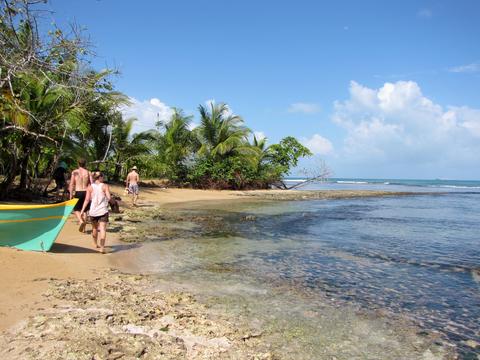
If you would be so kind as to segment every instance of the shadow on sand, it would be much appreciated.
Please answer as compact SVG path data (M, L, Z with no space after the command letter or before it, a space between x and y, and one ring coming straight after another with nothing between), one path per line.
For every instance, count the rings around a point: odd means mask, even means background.
M93 249L89 247L83 247L79 246L60 243L54 243L50 251L52 253L64 253L75 254L75 253L79 254L84 253L82 254L93 253L98 253L98 249ZM107 253L115 253L131 249L136 248L140 246L140 244L131 243L133 244L122 244L106 245Z
M83 247L79 246L60 243L54 243L51 249L50 248L50 252L55 253L96 253L97 251L93 249L87 247Z
M108 253L115 253L132 249L137 248L141 246L141 244L135 243L132 243L128 244L116 244L108 246L105 247L109 250Z

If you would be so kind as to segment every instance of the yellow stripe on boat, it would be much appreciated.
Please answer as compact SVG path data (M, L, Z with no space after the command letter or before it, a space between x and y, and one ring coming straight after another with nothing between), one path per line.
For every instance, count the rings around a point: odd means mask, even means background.
M0 203L0 210L30 210L37 209L61 207L70 206L74 206L78 200L78 199L74 198L74 199L66 201L61 203L51 204L46 204L24 205L1 205Z
M66 220L67 218L67 216L48 216L50 217L38 218L25 219L13 220L1 220L0 218L0 224L3 223L20 223L25 222L40 221L44 221L54 219L62 219Z

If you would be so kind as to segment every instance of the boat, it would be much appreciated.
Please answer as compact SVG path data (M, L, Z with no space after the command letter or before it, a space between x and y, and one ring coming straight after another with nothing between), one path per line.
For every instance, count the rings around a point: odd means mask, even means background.
M66 220L72 211L78 199L73 199L62 203L39 205L0 205L0 246L14 247L22 250L41 251L49 251L64 225Z

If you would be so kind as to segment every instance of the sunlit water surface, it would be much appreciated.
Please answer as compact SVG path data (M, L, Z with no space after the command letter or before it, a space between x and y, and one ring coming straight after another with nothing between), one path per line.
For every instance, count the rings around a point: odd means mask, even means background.
M299 340L291 351L306 351L307 357L319 355L323 340L326 344L334 338L341 339L352 325L354 312L345 310L343 319L325 319L321 324L337 323L324 338L318 335L316 320L325 302L344 309L363 309L408 320L429 332L438 330L447 342L455 346L463 358L476 358L477 349L465 345L469 339L480 343L480 192L453 191L434 195L350 199L345 200L211 204L193 205L177 212L190 217L199 216L201 221L180 221L171 225L179 230L179 238L149 243L142 257L146 268L180 282L197 285L210 295L216 295L229 309L236 308L240 317L270 316L278 326L292 331L292 322L300 333L294 336ZM365 348L356 355L382 359L381 351L376 354ZM405 348L397 355L406 359L409 349ZM257 298L257 313L248 307ZM365 347L370 341L365 337Z

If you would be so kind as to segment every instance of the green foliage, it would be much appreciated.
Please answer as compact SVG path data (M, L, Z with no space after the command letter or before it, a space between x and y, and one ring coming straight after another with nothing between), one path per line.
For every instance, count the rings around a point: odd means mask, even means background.
M188 179L191 186L199 188L226 189L237 189L260 188L264 188L268 185L259 177L255 168L238 156L232 156L217 161L205 157L198 160L191 169L188 175Z
M42 19L36 16L41 3L34 0L9 0L6 7L0 7L0 181L0 198L6 195L20 175L18 187L22 190L34 190L35 179L50 177L61 159L72 169L80 156L86 158L91 169L100 168L113 180L122 180L131 166L136 165L142 177L167 177L172 184L202 188L233 189L266 188L279 181L297 165L299 158L312 155L309 150L292 137L283 138L279 144L267 145L267 139L257 139L254 135L252 143L248 141L251 131L240 116L232 113L226 103L199 105L199 126L192 130L193 116L186 116L181 109L174 109L169 120L157 123L157 129L134 134L132 131L135 119L124 119L120 108L129 104L129 97L116 91L111 79L112 70L96 71L89 68L88 49L77 35L70 38L60 29L54 28L46 34L40 34L38 29L43 29L48 25L36 26Z
M300 143L293 137L289 136L281 140L279 144L270 145L268 153L268 157L272 166L277 169L281 175L288 175L291 168L297 166L298 160L302 157L310 156L312 155L311 151Z
M159 161L165 165L165 175L174 183L181 183L186 180L187 172L187 166L184 164L187 158L198 146L195 138L190 128L192 116L185 116L181 109L174 108L172 116L168 122L160 122L156 125L163 131L163 135L158 138L157 147L159 155Z
M61 156L68 157L81 152L88 152L92 139L89 135L96 132L90 130L94 123L89 116L96 113L90 111L99 100L111 97L107 90L109 71L100 73L84 70L86 64L82 58L86 51L80 38L74 36L68 39L60 29L42 35L37 31L41 28L38 7L43 6L38 1L22 0L11 0L0 8L0 134L2 149L8 150L0 152L0 162L3 166L5 176L0 184L0 197L4 197L12 186L16 176L20 175L19 189L30 187L34 178L51 176ZM102 113L109 112L114 106L107 105L107 110Z
M197 136L200 146L198 153L201 155L218 160L247 151L248 151L248 146L247 138L251 131L243 125L243 119L237 115L231 114L227 105L223 103L218 104L210 103L210 109L202 105L199 106L200 118L201 124L196 131Z
M278 182L290 171L291 167L296 166L300 157L306 156L310 156L311 152L292 137L287 137L279 143L266 147L266 139L259 140L254 137L253 143L250 147L248 154L239 154L216 159L210 156L203 156L198 159L191 168L187 177L190 185L194 187L204 188L227 189L239 189L268 188L274 183Z
M153 151L152 150L151 143L157 138L157 134L154 130L133 134L132 136L131 132L133 124L136 119L132 118L125 120L121 119L121 115L119 112L119 116L113 123L112 136L110 149L111 149L113 153L111 157L115 162L115 168L113 176L113 180L120 180L120 177L125 175L130 167L142 160L148 164L150 163L146 160Z

